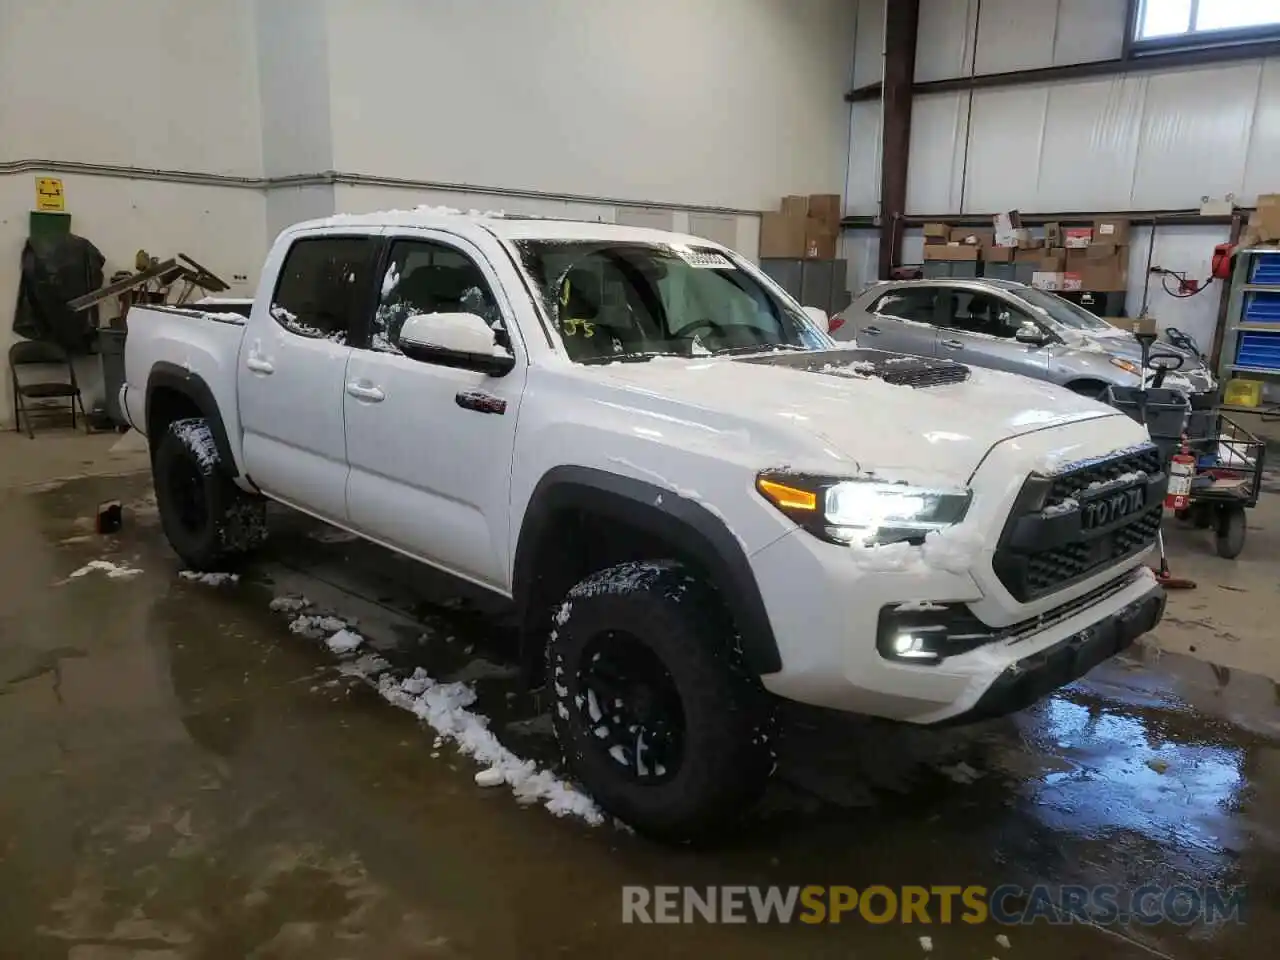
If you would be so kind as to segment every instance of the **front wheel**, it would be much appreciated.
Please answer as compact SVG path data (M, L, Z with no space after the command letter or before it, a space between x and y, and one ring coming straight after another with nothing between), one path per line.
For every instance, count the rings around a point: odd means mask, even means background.
M573 588L559 611L548 649L548 679L554 692L556 733L569 771L605 809L644 834L669 842L704 838L737 820L761 794L771 771L770 715L764 691L743 665L717 595L673 561L625 563L593 574Z
M1245 507L1238 505L1222 506L1219 511L1216 535L1216 548L1219 556L1228 559L1234 559L1242 552L1246 537L1246 516Z
M211 429L204 418L189 418L173 421L161 439L153 457L153 479L162 527L172 547L191 569L201 571L219 570L232 560L258 546L266 537L265 501L246 493L236 486L222 465Z

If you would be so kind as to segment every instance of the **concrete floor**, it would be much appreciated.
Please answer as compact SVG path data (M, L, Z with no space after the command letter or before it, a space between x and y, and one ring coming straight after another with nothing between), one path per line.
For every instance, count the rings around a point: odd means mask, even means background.
M394 709L318 644L295 635L268 604L279 593L305 593L320 610L359 620L359 630L399 671L421 664L437 679L472 678L495 731L520 753L548 762L555 753L536 705L511 676L509 632L477 596L460 596L428 572L292 515L276 518L271 547L238 584L214 587L184 581L159 529L143 456L129 437L0 438L0 958L348 958L558 956L923 957L922 933L938 958L1252 958L1280 938L1280 655L1274 621L1280 613L1280 496L1268 495L1251 515L1250 541L1240 561L1218 560L1205 533L1170 529L1174 568L1200 588L1172 596L1168 618L1148 644L1023 714L971 728L931 732L832 717L793 716L781 747L780 778L742 838L718 851L659 849L609 825L593 829L474 785L475 763L443 747L410 714ZM622 884L1129 884L1247 884L1247 924L1211 927L955 926L622 926ZM126 525L117 536L92 533L96 504L111 498L126 504ZM132 578L67 575L95 558L142 570Z

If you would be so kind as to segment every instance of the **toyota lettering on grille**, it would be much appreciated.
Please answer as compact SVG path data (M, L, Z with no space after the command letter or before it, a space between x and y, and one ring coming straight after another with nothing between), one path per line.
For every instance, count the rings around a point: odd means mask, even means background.
M1082 528L1087 531L1107 526L1142 509L1145 501L1145 487L1136 485L1126 489L1089 502L1083 506L1082 517Z

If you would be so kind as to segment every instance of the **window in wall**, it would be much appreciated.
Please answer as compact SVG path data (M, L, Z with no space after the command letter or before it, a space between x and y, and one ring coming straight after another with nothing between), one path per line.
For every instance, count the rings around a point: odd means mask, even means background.
M1197 46L1280 34L1280 0L1141 0L1134 37L1137 42L1156 41L1162 46L1172 43L1178 46Z

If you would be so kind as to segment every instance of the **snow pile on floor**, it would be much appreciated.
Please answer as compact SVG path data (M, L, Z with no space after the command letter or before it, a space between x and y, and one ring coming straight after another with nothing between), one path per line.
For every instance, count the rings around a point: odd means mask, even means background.
M330 651L338 655L342 655L350 653L357 649L363 641L363 637L351 630L344 627L327 638L325 642Z
M229 583L234 584L238 582L240 578L238 574L222 572L210 572L204 573L188 570L183 570L178 572L181 578L209 586L216 587Z
M453 741L464 755L470 756L488 767L476 777L480 785L505 783L510 786L518 802L527 804L540 803L555 816L578 816L593 826L605 822L602 813L591 798L575 789L547 770L538 770L534 761L521 759L501 744L487 725L487 719L466 709L476 701L474 689L462 683L441 684L431 679L421 667L411 676L402 680L385 675L377 680L378 692L392 704L408 711L426 722L444 739Z
M302 610L311 605L311 602L304 596L297 597L289 596L278 596L271 601L269 608L274 612L281 612L294 613Z
M69 574L67 580L76 579L96 571L105 573L109 579L126 579L144 573L141 569L131 568L126 565L120 565L104 560L92 560L85 565Z
M304 615L296 618L288 624L290 631L310 639L323 639L329 635L345 629L348 625L345 621L331 616L320 616Z

